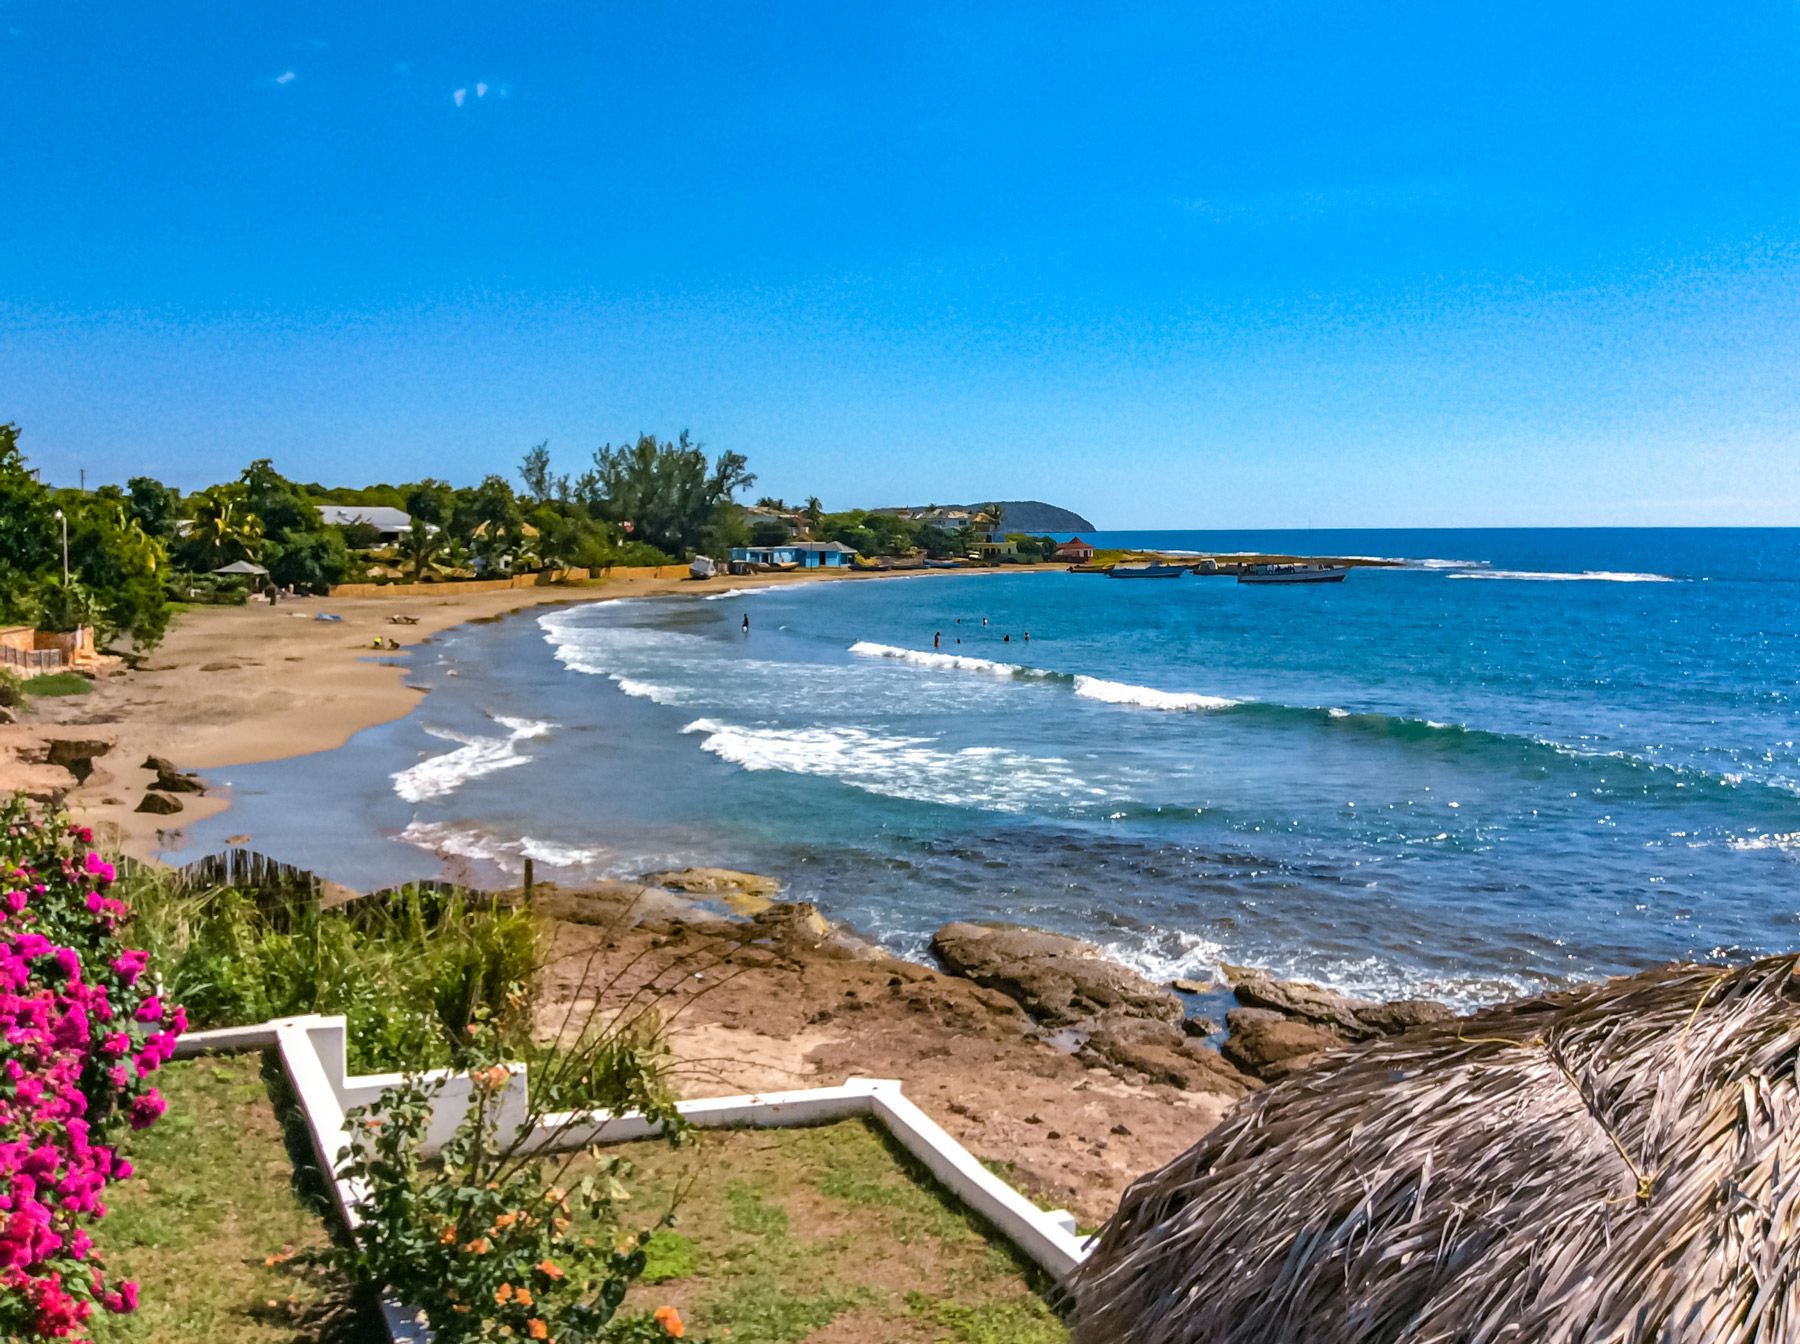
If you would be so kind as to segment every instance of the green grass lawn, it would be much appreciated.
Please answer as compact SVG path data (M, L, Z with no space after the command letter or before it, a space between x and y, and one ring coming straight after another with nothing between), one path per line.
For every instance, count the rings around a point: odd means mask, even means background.
M751 1344L1066 1344L1067 1330L1053 1307L1048 1280L958 1205L873 1123L852 1121L811 1129L702 1133L690 1148L641 1143L622 1150L636 1170L625 1182L635 1194L629 1212L650 1223L683 1188L675 1227L656 1232L644 1281L633 1289L627 1308L650 1309L669 1303L681 1311L691 1336Z
M94 688L89 680L73 672L60 672L35 676L24 681L24 691L28 697L57 697L88 694Z
M108 1194L109 1212L95 1232L113 1277L138 1279L142 1295L137 1313L97 1320L98 1344L179 1344L210 1340L260 1344L360 1344L386 1338L377 1324L350 1308L345 1290L317 1269L295 1264L292 1254L327 1244L321 1204L297 1187L295 1165L258 1054L205 1058L169 1064L158 1077L169 1110L131 1151L137 1175Z

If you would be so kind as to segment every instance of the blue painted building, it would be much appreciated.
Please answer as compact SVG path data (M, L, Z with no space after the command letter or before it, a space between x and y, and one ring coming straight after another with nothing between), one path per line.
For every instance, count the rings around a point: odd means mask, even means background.
M796 566L802 568L847 567L856 554L854 550L837 542L792 541L768 546L734 547L729 557L733 564L777 566Z

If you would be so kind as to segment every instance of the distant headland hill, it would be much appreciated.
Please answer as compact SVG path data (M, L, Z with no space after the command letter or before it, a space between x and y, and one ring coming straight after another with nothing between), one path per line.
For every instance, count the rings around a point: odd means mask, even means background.
M933 521L935 517L967 519L984 510L995 507L1000 508L1002 525L1007 532L1044 533L1094 531L1096 525L1075 512L1035 500L993 501L964 505L935 505L875 509L870 512L900 515L925 521Z

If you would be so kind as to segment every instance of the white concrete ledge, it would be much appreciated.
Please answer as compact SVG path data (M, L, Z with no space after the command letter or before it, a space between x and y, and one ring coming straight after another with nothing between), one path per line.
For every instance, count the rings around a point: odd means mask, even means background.
M1072 1217L1064 1211L1045 1212L988 1169L904 1095L900 1081L852 1077L840 1086L678 1102L677 1111L697 1129L803 1127L860 1117L873 1118L960 1201L1060 1283L1066 1280L1087 1255ZM338 1155L352 1143L345 1116L352 1107L374 1103L405 1074L349 1075L344 1018L311 1015L240 1028L188 1033L177 1042L176 1057L275 1048L305 1118L313 1150L347 1228L357 1227L356 1207L364 1193L357 1183L337 1178ZM530 1151L549 1152L656 1137L661 1129L638 1112L556 1112L543 1117L525 1139ZM471 1103L473 1084L468 1075L440 1069L422 1076L438 1085L425 1148L433 1152L449 1139ZM497 1125L502 1142L519 1134L529 1114L526 1069L514 1064L502 1090ZM397 1344L429 1344L430 1334L412 1309L387 1299L382 1306L390 1338Z

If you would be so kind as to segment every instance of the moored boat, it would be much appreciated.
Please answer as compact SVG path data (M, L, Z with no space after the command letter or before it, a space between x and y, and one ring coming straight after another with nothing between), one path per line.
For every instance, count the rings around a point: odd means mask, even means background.
M1107 572L1111 578L1154 578L1165 579L1181 577L1186 571L1185 566L1160 563L1150 563L1134 565L1114 565Z
M1238 583L1259 584L1310 584L1342 582L1349 572L1350 566L1294 564L1258 564L1239 572L1237 578Z

